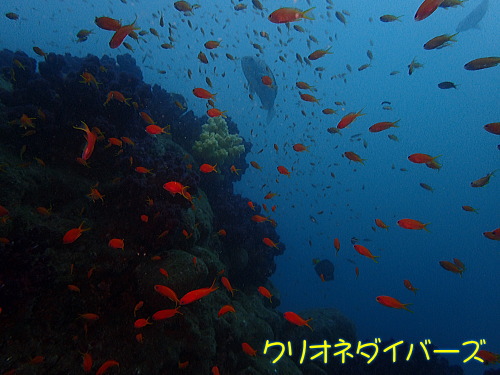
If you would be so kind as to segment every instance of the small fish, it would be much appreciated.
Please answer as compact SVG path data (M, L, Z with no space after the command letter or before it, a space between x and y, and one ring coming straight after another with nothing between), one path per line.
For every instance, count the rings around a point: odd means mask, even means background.
M404 304L392 297L386 296L378 296L377 298L376 296L376 301L385 306L388 307L399 309L404 309L410 312L414 312L405 307L412 304Z
M482 187L489 183L490 179L490 177L494 175L494 173L498 170L496 170L487 174L487 175L472 182L471 182L470 186L473 187Z

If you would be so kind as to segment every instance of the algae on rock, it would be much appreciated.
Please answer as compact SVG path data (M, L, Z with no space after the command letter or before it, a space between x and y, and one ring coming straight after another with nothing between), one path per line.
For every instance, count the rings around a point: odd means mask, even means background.
M244 145L242 144L243 140L238 134L230 134L228 128L226 121L220 116L215 118L210 118L207 123L202 126L202 132L200 135L200 139L195 142L193 146L193 151L200 157L200 161L210 163L217 163L219 166L223 164L229 165L245 151Z

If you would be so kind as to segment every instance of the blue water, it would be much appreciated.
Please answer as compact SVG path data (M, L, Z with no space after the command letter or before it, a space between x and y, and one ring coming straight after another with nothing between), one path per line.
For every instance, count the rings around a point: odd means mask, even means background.
M246 161L257 161L264 170L249 168L234 190L257 203L278 206L271 217L277 221L280 241L287 245L285 254L277 258L277 270L272 279L280 293L282 312L319 307L337 307L356 324L359 339L388 338L414 343L429 339L441 348L461 350L463 341L487 339L486 351L500 352L499 278L500 242L486 239L481 233L500 227L499 173L483 188L471 188L469 183L500 167L499 137L483 130L485 124L499 121L499 67L475 71L465 71L462 65L478 57L498 56L498 17L500 2L493 1L479 28L456 35L457 42L440 50L425 51L422 45L436 35L453 34L456 26L480 1L471 0L456 8L440 9L424 21L416 22L412 18L421 1L336 1L329 18L326 2L263 2L266 12L255 11L249 1L247 11L233 11L235 3L207 0L190 16L185 16L166 1L25 1L4 0L0 5L0 48L25 51L38 60L31 47L38 46L47 52L114 56L128 52L123 46L114 51L107 46L112 33L97 28L93 23L95 16L110 16L130 23L137 17L137 25L145 30L154 27L162 34L160 39L148 34L145 42L128 41L135 49L133 56L142 67L145 80L185 96L188 107L201 117L205 111L204 103L191 94L193 87L206 87L205 76L210 76L217 94L217 105L237 123L241 135L254 145ZM226 59L225 52L240 57L259 53L250 43L259 43L265 51L260 56L272 68L278 87L275 118L268 125L258 99L250 101L239 62ZM304 10L313 5L316 20L296 22L307 31L303 33L267 21L267 15L280 6L294 6ZM322 283L313 269L312 258L329 259L335 264L335 281ZM416 152L442 156L438 159L444 166L438 171L407 161L407 156ZM205 66L196 57L207 40L220 40L219 57ZM337 124L342 115L363 109L364 114L340 134L329 134L326 129ZM390 295L410 305L414 313L385 307L374 301L378 295ZM462 278L441 268L438 261L459 258L467 266ZM412 218L428 223L429 232L404 230L395 223L401 218ZM303 55L332 46L331 53L307 66L296 61L295 53ZM320 104L301 101L296 81L305 81L318 90L310 93L320 99ZM352 236L380 257L378 264L356 253L350 242ZM368 133L368 127L379 121L398 121L399 127L379 133ZM174 26L175 49L165 50L158 45L167 41L168 22ZM473 360L463 366L467 374L481 374L485 367ZM366 160L364 165L350 162L341 155L352 150ZM94 33L83 43L74 42L79 29L92 29ZM400 22L382 23L378 19L382 14L404 15ZM464 353L444 355L453 363L460 363L470 353L464 348ZM425 66L409 76L406 67L414 58ZM348 9L347 26L334 17L334 11ZM458 89L441 90L436 85L444 80L459 84ZM415 295L403 286L403 280L408 278L419 291ZM309 152L296 153L291 146L299 142L309 147ZM367 49L375 55L370 67L360 72L356 68L369 62ZM276 166L283 165L291 171L290 179L277 173ZM381 218L390 228L373 230L375 218ZM162 11L167 27L161 28L153 14ZM14 22L2 16L7 12L17 12L21 18ZM339 237L342 249L336 256L332 239ZM336 108L338 115L322 115L322 108ZM462 211L462 204L479 209L479 214ZM279 194L268 202L262 198L270 191ZM382 109L381 101L391 101L392 111ZM419 182L430 184L434 193L420 188ZM307 47L309 34L320 42ZM269 41L257 34L264 30L271 36ZM356 133L368 144L350 139ZM389 140L387 134L395 134L400 142ZM321 78L314 68L324 67ZM331 76L346 73L345 80ZM346 70L346 64L353 66L352 74ZM186 75L189 68L193 73L192 80ZM158 68L168 72L164 75L157 73ZM360 267L357 280L354 268ZM335 101L347 103L337 107ZM388 75L396 69L400 74Z

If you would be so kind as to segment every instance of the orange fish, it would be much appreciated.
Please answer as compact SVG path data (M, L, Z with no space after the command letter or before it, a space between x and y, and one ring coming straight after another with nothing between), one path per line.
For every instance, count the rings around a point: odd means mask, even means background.
M297 152L308 151L309 146L306 147L306 146L300 143L296 144L293 145L293 150Z
M441 266L443 268L448 271L459 274L461 278L464 270L459 267L455 264L448 261L439 261L439 263Z
M405 307L412 304L404 304L400 302L396 299L392 297L386 296L378 296L377 298L376 296L376 301L385 306L388 307L399 309L404 309L410 312L414 312Z
M368 160L367 159L363 159L358 155L355 153L351 151L346 151L345 153L344 151L344 156L348 159L355 162L358 162L364 165L364 161Z
M265 75L267 76L262 76L261 79L262 83L267 86L272 87L273 83L273 81L270 76Z
M91 353L84 353L83 356L83 361L82 365L84 372L90 372L92 368L93 364L93 360L91 355L89 354Z
M433 157L429 155L420 153L416 153L409 156L408 155L408 160L409 160L414 163L428 163L432 162L437 158L441 156L442 155L440 155Z
M388 230L389 226L384 223L381 219L375 219L375 222L378 227Z
M216 280L214 280L211 286L207 288L202 288L188 292L179 300L179 304L182 306L183 305L189 304L198 300L204 297L217 290L218 288L219 287L214 287L215 283Z
M134 323L134 328L138 329L152 324L148 319L140 318L142 319L137 319Z
M99 368L96 373L96 375L102 375L110 368L115 366L119 366L119 362L118 362L114 360L109 360L105 362L99 367Z
M326 55L327 54L332 54L334 53L328 51L333 47L330 47L326 50L324 50L320 49L315 51L308 56L308 59L311 60L316 60Z
M143 307L144 303L143 301L140 301L135 305L134 310L134 318L136 315L137 311L141 309Z
M74 228L67 231L63 237L62 242L63 240L63 244L68 244L72 243L78 239L84 231L88 231L92 228L87 228L83 229L82 227L84 223L83 221L78 228Z
M381 257L379 256L375 256L371 253L369 249L361 245L357 244L355 244L354 247L355 250L360 254L364 256L374 260L377 264L378 262L375 258Z
M460 260L456 258L453 258L453 260L454 264L458 267L463 271L465 271L465 267L464 263Z
M319 105L319 99L309 94L307 94L299 93L301 99L304 101L318 103Z
M234 291L237 291L237 289L233 288L228 278L227 278L223 276L221 279L221 281L224 286L232 295L234 298Z
M151 125L146 126L145 131L150 134L154 135L163 134L170 134L164 130L169 128L169 126L163 127L163 128L159 126L154 124L149 124Z
M126 104L126 105L130 106L131 105L127 102L132 99L130 98L125 98L125 97L121 92L117 91L110 91L107 95L106 100L103 105L106 105L113 99Z
M480 350L476 353L476 357L478 357L483 360L484 364L487 365L491 364L500 363L500 354L498 354L488 351L484 350Z
M95 321L99 319L100 318L98 314L92 313L86 313L78 315L83 319L91 321Z
M121 239L113 238L115 239L111 239L108 243L108 246L114 249L120 249L124 250L124 241L125 240Z
M369 128L369 131L372 132L380 132L384 130L388 129L392 127L397 127L399 126L395 125L396 123L400 121L401 120L398 120L394 122L380 122L373 125Z
M424 0L424 1L420 6L417 11L414 17L415 21L419 21L424 19L431 15L439 6L444 0Z
M250 162L250 163L252 167L256 168L254 169L262 170L262 166L261 168L260 166L257 162L253 161Z
M173 181L172 181L165 183L162 187L173 195L171 196L177 195L175 194L180 194L189 200L188 197L187 188L188 190L189 186L185 186L179 182Z
M315 19L307 15L307 13L316 8L313 7L304 11L300 10L296 8L289 8L285 7L276 10L269 15L268 18L272 23L286 23L298 21L302 19L314 20Z
M169 299L177 304L180 302L176 294L173 290L166 286L162 285L155 285L154 288L155 291L165 297L169 298Z
M216 168L217 164L213 165L213 166L209 164L202 164L199 169L202 173L209 173L214 172L219 173L219 172Z
M277 169L279 173L287 176L290 177L290 173L287 169L286 167L282 166L278 166Z
M75 292L80 292L80 288L77 286L72 284L68 284L67 286L68 290Z
M366 114L361 113L362 111L361 109L360 111L356 113L352 112L344 116L340 121L337 126L338 129L342 129L346 127L352 123L357 117L365 115Z
M231 312L235 313L235 310L233 306L231 305L226 305L222 306L217 315L219 317L229 312Z
M177 314L183 314L178 311L180 307L179 305L178 307L177 307L173 309L169 309L161 310L156 312L152 315L152 319L156 321L168 319L176 315Z
M230 170L231 173L236 173L234 174L239 175L238 171L242 170L241 169L237 169L234 165L231 165Z
M220 43L221 42L215 41L208 41L204 44L205 48L210 49L214 49L218 47L219 47Z
M242 344L242 349L247 355L252 356L256 356L257 351L251 346L247 343L245 342L243 343Z
M413 287L413 286L409 280L405 279L404 281L404 285L408 290L413 291L416 295L416 291L420 289L418 289Z
M168 271L163 268L160 268L159 271L161 274L167 278L169 277Z
M192 90L193 93L196 97L204 99L214 99L215 101L215 95L217 95L218 94L213 94L206 90L202 88L196 88Z
M82 158L85 162L89 159L93 152L97 139L97 135L92 131L91 131L85 122L81 121L83 127L73 127L76 129L84 131L87 134L84 136L87 143L87 144L82 153L81 159Z
M210 108L210 109L206 111L207 115L210 117L220 117L218 116L227 117L223 114L228 111L220 111L219 109L215 108Z
M145 112L141 112L139 113L141 117L148 125L155 124L155 122L150 116L150 115Z
M279 244L272 241L272 240L266 237L262 239L263 243L269 247L273 247L277 249L279 249L277 245Z
M135 20L132 24L123 26L118 29L115 33L111 39L109 43L110 48L114 49L119 47L122 43L126 36L128 35L135 30L139 30L140 28L135 27L135 23L136 21Z
M337 255L340 249L340 242L338 238L335 238L334 241L334 246L336 250L336 255Z
M293 312L285 312L284 314L284 318L291 323L296 325L299 326L306 326L313 330L311 326L307 323L313 319L311 318L307 320L306 320L301 317L297 314Z
M250 202L247 202L247 204L254 212L255 210L255 206L253 202L252 201L248 201Z
M251 218L252 221L259 223L266 221L269 221L269 219L263 216L259 215L253 215Z
M484 125L484 129L489 132L493 134L500 135L500 122L496 122L498 123L491 123Z
M218 367L219 366L213 366L211 370L212 374L213 375L220 375L220 373Z
M464 211L473 212L477 214L478 213L477 209L474 208L470 206L462 206L462 208Z
M405 229L418 230L425 230L429 232L429 230L425 227L431 223L428 223L424 224L417 220L411 219L402 219L397 222L399 226Z
M121 22L115 19L108 17L95 17L95 23L99 28L110 31L116 31L120 29L122 27Z
M270 192L264 196L264 199L269 200L267 199L271 199L278 194Z
M139 166L134 169L134 170L139 173L144 174L148 174L146 173L152 174L152 170L141 166Z
M79 82L82 83L89 85L94 84L96 87L97 88L99 84L103 84L99 82L98 83L95 77L89 72L84 72L80 76L84 80Z
M261 286L257 289L260 294L269 299L270 303L272 303L272 296L273 296L270 291L266 288L262 286Z

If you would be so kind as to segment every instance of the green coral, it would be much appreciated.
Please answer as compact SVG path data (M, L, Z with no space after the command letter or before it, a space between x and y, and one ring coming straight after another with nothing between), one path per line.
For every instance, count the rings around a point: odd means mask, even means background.
M200 139L195 142L193 146L193 151L202 157L203 162L207 162L216 163L220 165L232 163L241 153L245 152L245 148L242 143L243 139L237 134L229 134L228 127L226 122L221 116L214 118L210 118L207 123L202 126L202 132L200 135Z

